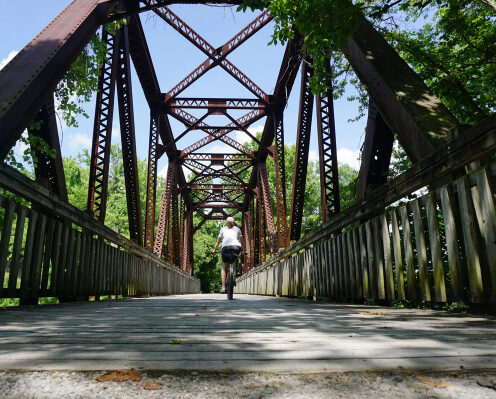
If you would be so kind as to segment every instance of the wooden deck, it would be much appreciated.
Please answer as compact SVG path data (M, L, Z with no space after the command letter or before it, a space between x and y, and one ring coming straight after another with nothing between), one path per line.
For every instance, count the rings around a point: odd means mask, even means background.
M47 370L98 370L124 368L156 369L162 370L185 369L218 370L225 369L312 372L362 370L388 370L400 368L441 369L496 368L496 319L443 312L382 308L367 306L318 303L302 300L258 296L236 295L234 301L227 301L223 294L159 297L95 303L74 303L32 308L0 310L0 369Z

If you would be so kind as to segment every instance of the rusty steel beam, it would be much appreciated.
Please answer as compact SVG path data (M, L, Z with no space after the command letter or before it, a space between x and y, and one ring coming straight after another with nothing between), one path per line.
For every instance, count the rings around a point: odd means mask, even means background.
M110 15L107 19L108 22L114 21L131 16L135 14L153 10L156 8L158 8L174 4L197 4L220 5L238 5L244 1L242 0L173 0L140 0L139 3L134 3L133 6L128 9L124 9L117 13Z
M4 160L9 151L13 147L25 128L42 106L47 94L53 92L57 84L71 64L115 6L116 1L102 0L75 0L67 7L0 71L0 162Z
M209 57L197 67L171 90L165 96L165 101L175 97L183 91L212 68L219 65L230 74L250 91L263 101L268 102L269 96L252 81L234 65L226 59L227 55L240 45L269 22L272 19L266 10L234 37L218 49L215 48L210 44L169 9L166 7L159 10L154 10L155 13L204 53Z
M251 230L250 221L251 219L249 211L242 213L242 232L244 244L244 250L245 252L244 257L244 261L242 269L242 275L248 272L252 266L251 245L250 234Z
M163 107L167 111L172 108L193 109L207 109L213 111L222 111L230 109L254 109L265 110L267 105L266 103L258 99L216 98L181 98L175 97L175 98L168 100Z
M158 160L157 156L158 134L160 117L155 113L151 113L150 118L150 128L149 147L148 158L147 181L146 203L145 216L145 233L144 246L152 250L153 248L155 221L157 173L157 164Z
M53 95L50 95L43 106L35 117L34 122L40 122L39 129L28 129L28 135L36 137L44 141L55 153L53 157L39 150L37 146L31 146L31 150L37 159L34 163L35 178L36 182L47 188L61 199L67 203L68 197L61 152L55 111Z
M128 27L124 26L119 32L118 63L117 76L116 78L119 109L123 162L129 223L130 239L141 245L143 244L143 235L142 231L140 197L137 164L136 146L132 92L131 75L129 54Z
M369 101L368 118L359 174L356 200L359 201L365 199L368 193L386 182L390 164L394 140L394 136L382 117L370 99Z
M102 224L105 220L108 191L108 184L113 116L115 95L116 77L118 62L119 34L112 35L104 29L102 32L102 40L106 47L106 55L100 73L96 98L95 113L90 164L87 206L87 210L93 214Z
M182 157L196 151L210 143L219 140L239 151L245 154L251 154L251 150L227 136L228 133L236 129L234 124L230 123L220 130L213 129L203 122L198 122L198 118L197 118L183 110L177 109L173 109L170 114L188 127L192 125L196 124L205 132L209 135L192 144L183 150L180 155ZM237 119L237 123L241 124L242 126L246 127L258 120L264 116L264 112L259 110L254 110Z
M311 91L308 87L309 78L314 74L309 59L305 59L303 63L301 84L298 127L296 143L296 156L294 169L292 195L292 200L290 222L290 239L295 241L300 238L305 192L307 171L313 107L314 97Z
M185 213L184 229L183 240L183 246L181 262L181 269L190 273L193 274L193 259L192 255L193 245L193 212L190 211Z
M283 119L283 112L278 112L273 116L275 127L275 147L273 149L276 184L276 202L277 222L278 242L279 248L286 248L289 244L288 227L287 220L286 197L285 170L284 130Z
M181 236L179 216L180 207L179 200L179 193L176 187L173 191L171 201L171 235L172 239L171 252L171 256L170 262L176 266L180 266L180 246ZM169 241L168 244L169 247Z
M251 154L248 156L244 154L233 154L211 153L191 153L180 157L183 159L187 159L199 161L206 161L214 163L217 162L220 164L224 164L224 162L239 161L251 162L254 158Z
M361 23L353 35L346 43L343 52L359 78L365 86L376 107L393 133L398 136L399 141L411 159L415 162L426 157L433 152L435 148L458 135L460 128L457 120L430 90L423 81L408 65L367 20L362 15Z
M294 38L289 41L286 47L285 52L280 68L273 96L271 101L280 109L284 109L290 94L296 78L302 58L301 49L303 42L302 36L296 31ZM274 140L275 130L273 115L268 114L264 127L261 139L263 146L256 154L256 162L262 162L268 157L268 151L264 148L269 148ZM253 169L249 182L249 187L252 189L257 186L258 172ZM249 203L245 202L244 209L247 209Z
M338 169L337 152L335 124L333 102L332 78L329 78L325 85L329 88L323 96L317 95L315 99L316 101L317 129L319 152L320 180L321 190L321 209L322 221L323 223L330 217L340 212L340 199ZM329 64L328 71L331 70Z
M160 259L162 256L165 238L167 231L171 205L172 192L176 184L176 165L174 161L170 161L168 165L166 179L162 196L161 206L156 234L153 251Z
M278 241L274 219L269 184L268 179L268 175L265 162L258 167L260 178L261 198L264 208L265 224L267 228L269 243L269 249L271 254L274 254L278 252Z

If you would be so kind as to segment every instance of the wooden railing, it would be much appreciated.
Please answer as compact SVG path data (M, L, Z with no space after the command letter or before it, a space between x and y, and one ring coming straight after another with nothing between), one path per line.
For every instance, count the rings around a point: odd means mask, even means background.
M368 298L382 300L413 300L439 302L456 301L494 304L496 300L496 216L494 203L496 163L490 163L474 172L466 174L464 169L468 164L473 171L475 159L484 159L496 149L496 118L490 118L482 124L471 129L431 157L371 194L365 204L356 204L261 265L241 277L237 282L236 292L271 295L325 297L342 301ZM402 205L390 205L416 190L427 185L434 185L436 189L421 197ZM384 212L386 205L391 208Z
M0 186L32 202L32 209L0 195L0 284L0 298L20 298L22 304L35 304L40 297L57 297L63 300L87 299L91 296L121 295L126 296L198 293L200 289L199 281L180 269L160 259L145 249L94 220L91 216L60 200L48 190L36 185L29 179L11 168L2 166L0 170Z

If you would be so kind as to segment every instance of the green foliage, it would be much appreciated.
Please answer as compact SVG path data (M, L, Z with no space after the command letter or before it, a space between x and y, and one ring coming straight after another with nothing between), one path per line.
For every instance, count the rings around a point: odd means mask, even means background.
M50 147L43 139L37 136L29 134L22 134L18 141L24 145L25 149L19 159L12 148L4 159L6 164L15 168L21 172L29 176L32 175L31 170L33 168L39 163L38 154L53 158L55 157L55 150ZM41 128L42 121L31 123L29 129L38 130Z
M84 108L84 104L90 101L92 96L98 89L98 80L101 68L105 60L106 52L106 48L105 44L101 39L97 33L90 40L88 44L72 64L58 85L55 94L58 104L58 109L61 113L61 117L69 127L78 127L77 116L80 115L89 118ZM115 34L116 30L125 24L125 20L120 20L105 25L105 29L110 33Z
M357 94L348 96L348 100L358 100L360 105L357 119L362 117L367 106L367 95L362 85L351 71L350 66L339 51L360 23L359 13L365 14L368 18L458 119L462 123L476 123L495 110L496 94L493 87L496 76L496 2L488 0L358 0L354 6L349 0L245 0L239 10L268 8L276 23L270 44L285 43L295 36L295 29L305 38L303 49L313 60L316 74L309 84L313 91L322 93L326 88L326 59L331 58L333 86L335 98L342 95L347 84L352 84L357 90Z

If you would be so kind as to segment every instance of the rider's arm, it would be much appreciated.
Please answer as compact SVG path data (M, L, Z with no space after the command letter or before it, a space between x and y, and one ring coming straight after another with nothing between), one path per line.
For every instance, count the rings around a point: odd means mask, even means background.
M222 240L222 238L223 237L219 236L215 245L213 252L216 252L218 247L220 244Z

